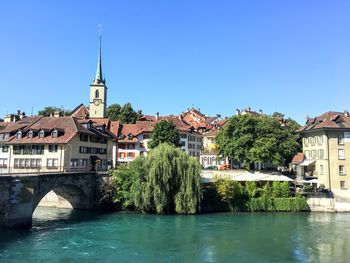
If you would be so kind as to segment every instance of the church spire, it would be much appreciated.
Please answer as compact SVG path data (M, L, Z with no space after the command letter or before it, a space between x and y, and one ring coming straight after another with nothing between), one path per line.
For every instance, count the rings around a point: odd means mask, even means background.
M101 43L102 37L100 33L99 44L98 61L96 75L94 81L97 84L105 84L105 79L103 79L102 69L102 65L101 50Z

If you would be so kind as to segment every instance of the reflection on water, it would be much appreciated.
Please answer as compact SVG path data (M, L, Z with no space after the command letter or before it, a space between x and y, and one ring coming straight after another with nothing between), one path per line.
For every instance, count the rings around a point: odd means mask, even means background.
M326 214L322 213L302 214L215 214L191 216L169 216L147 215L131 213L119 213L103 214L65 209L39 208L35 212L34 225L32 229L27 231L14 231L6 230L0 231L0 262L32 262L189 262L347 262L350 255L347 248L350 244L350 214Z

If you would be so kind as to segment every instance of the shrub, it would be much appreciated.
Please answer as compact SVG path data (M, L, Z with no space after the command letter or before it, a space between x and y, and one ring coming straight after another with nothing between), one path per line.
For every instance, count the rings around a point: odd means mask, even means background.
M230 180L231 179L218 179L215 183L216 189L218 194L222 201L228 203L232 212L234 210L242 209L242 206L244 206L244 192L242 186L239 182Z
M257 197L259 193L259 189L254 181L247 181L245 184L245 189L247 194L249 198L253 198Z
M260 211L264 212L268 211L289 212L309 211L309 207L305 198L301 197L289 198L270 198L260 197L258 198L253 198L249 200L249 210L252 211Z

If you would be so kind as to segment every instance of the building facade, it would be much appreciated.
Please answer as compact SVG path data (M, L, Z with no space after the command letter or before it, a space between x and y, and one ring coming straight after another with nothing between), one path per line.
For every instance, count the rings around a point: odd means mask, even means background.
M0 130L0 173L25 173L78 171L105 170L112 165L112 156L113 136L104 130L93 126L92 122L80 123L76 117L28 117L24 118L20 121L7 125L5 129Z
M307 118L306 124L297 131L302 136L303 152L305 158L299 165L301 169L302 176L307 177L314 177L318 179L318 185L323 184L327 188L338 194L342 195L346 194L350 196L350 116L348 112L328 112L314 118Z

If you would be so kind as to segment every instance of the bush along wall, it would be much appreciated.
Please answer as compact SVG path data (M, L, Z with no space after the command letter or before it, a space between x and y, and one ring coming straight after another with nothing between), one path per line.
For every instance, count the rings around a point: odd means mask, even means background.
M235 182L229 179L221 178L214 183L216 191L219 198L222 202L227 203L231 211L240 211L263 212L292 212L309 211L309 207L305 198L301 196L292 196L290 191L288 182L273 182L271 186L268 182L262 186L257 186L255 182L245 182L244 186L240 182Z

